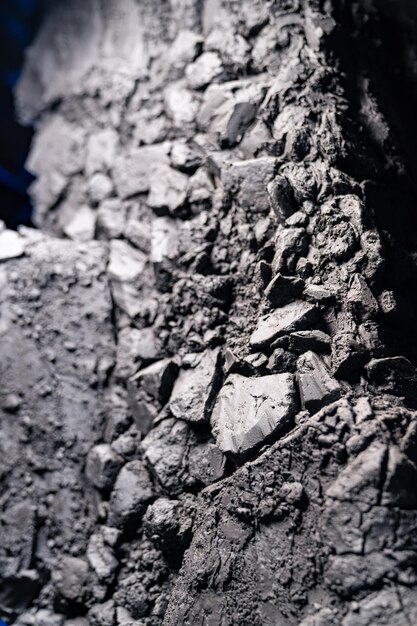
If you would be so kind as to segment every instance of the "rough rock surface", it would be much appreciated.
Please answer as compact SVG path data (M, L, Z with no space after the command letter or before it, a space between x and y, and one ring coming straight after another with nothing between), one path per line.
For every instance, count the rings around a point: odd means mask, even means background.
M0 618L20 626L381 626L411 626L417 622L417 390L416 169L416 45L408 23L386 2L330 0L122 0L71 1L54 4L31 49L16 93L22 119L37 125L27 166L37 177L31 189L39 231L0 232L0 423Z

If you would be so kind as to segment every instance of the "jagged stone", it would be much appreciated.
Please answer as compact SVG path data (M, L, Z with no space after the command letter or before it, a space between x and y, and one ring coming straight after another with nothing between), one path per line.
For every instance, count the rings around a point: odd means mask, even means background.
M298 278L288 277L278 273L268 285L265 291L265 294L274 307L279 307L284 305L300 296L303 290L304 285L304 281Z
M227 190L234 193L237 201L242 207L253 213L265 213L269 208L269 202L265 184L274 177L277 166L277 160L273 157L261 157L263 158L244 161L240 161L229 164L222 172L222 180L224 185Z
M17 258L23 255L25 250L25 243L23 238L19 234L14 231L2 229L0 226L0 261L5 261L9 259Z
M123 464L123 459L117 454L113 450L109 444L100 444L95 446L89 451L86 462L86 475L91 484L99 489L107 491L111 489Z
M289 345L291 350L300 353L304 353L308 351L319 353L326 353L330 352L331 346L331 339L329 335L319 330L308 330L291 333L289 339Z
M313 323L317 313L316 306L300 300L296 300L262 317L259 321L250 339L251 346L255 349L263 350L268 348L274 340L283 335L298 330L305 329Z
M221 451L228 454L243 456L254 450L268 439L268 437L282 433L289 427L297 410L297 403L293 378L291 374L279 374L254 378L247 378L238 374L231 374L226 381L218 395L211 417L211 422L218 446Z
M314 352L309 351L300 357L297 363L297 379L299 386L302 406L313 413L319 410L324 406L333 402L340 398L342 391L340 384L330 375L323 362Z
M109 520L112 525L125 529L132 527L136 528L140 523L141 519L145 512L148 504L154 497L154 491L150 476L143 462L139 460L135 460L126 464L120 472L116 481L110 500Z
M170 412L176 417L188 422L195 424L201 423L209 419L215 396L221 381L221 364L220 351L206 351L200 355L191 355L186 364L186 369L182 368L174 385L169 403Z

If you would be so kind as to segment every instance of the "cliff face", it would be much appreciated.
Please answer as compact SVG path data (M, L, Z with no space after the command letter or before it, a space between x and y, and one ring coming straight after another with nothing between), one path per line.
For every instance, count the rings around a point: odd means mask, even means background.
M417 502L416 242L414 124L415 47L412 28L387 5L317 0L124 2L71 0L53 7L30 53L16 94L23 120L36 120L36 134L27 166L38 177L32 187L36 223L42 232L0 233L2 268L2 471L1 606L7 620L23 626L219 625L342 626L410 625L417 622L416 540Z

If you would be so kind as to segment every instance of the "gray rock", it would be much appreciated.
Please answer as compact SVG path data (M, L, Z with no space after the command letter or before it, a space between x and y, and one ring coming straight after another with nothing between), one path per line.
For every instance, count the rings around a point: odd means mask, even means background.
M168 163L168 150L167 146L163 144L152 146L146 146L138 148L126 154L122 153L116 158L113 168L113 178L118 196L123 199L148 191L150 187L150 175L156 164Z
M183 140L180 140L173 143L170 154L171 165L177 169L188 173L194 171L203 164L203 160L204 160L202 151L197 144Z
M280 434L290 426L297 411L297 402L293 376L289 374L280 374L265 376L258 378L247 378L238 374L231 374L222 388L215 403L211 418L212 427L218 446L223 453L242 456L254 450L267 440L270 436Z
M109 444L104 443L94 446L88 453L86 464L86 475L91 484L100 490L109 491L112 487L120 470L123 465L123 459L113 450Z
M288 179L282 176L277 176L273 181L268 184L267 189L271 207L282 223L293 214L296 209L292 187L288 181Z
M138 526L146 510L147 506L154 497L154 491L149 473L143 462L139 460L135 460L128 463L123 467L118 476L110 499L109 520L112 525L125 529Z
M0 261L5 261L9 259L17 258L23 255L25 251L25 243L24 238L14 231L10 230L0 230Z
M88 579L88 565L86 561L80 558L65 556L59 564L58 568L54 574L53 579L56 587L59 592L65 599L75 601L81 602L85 593Z
M168 165L157 165L152 168L149 176L150 186L150 192L146 203L157 212L166 211L174 215L185 202L188 182L188 177L184 174L172 168Z
M170 411L176 417L195 424L201 423L209 419L215 396L221 381L221 363L220 352L208 350L198 355L190 355L188 368L181 369L173 388L169 404Z
M178 366L174 360L167 358L159 361L147 367L142 369L132 378L132 382L136 383L137 388L142 390L147 396L156 400L163 406L169 400L174 382L178 372Z
M176 126L181 127L184 125L189 125L194 123L198 111L199 105L198 101L192 92L187 88L183 82L179 81L167 86L164 92L164 100L166 113L173 121Z
M261 158L235 162L229 164L222 172L222 179L225 189L235 194L236 199L239 205L251 212L258 213L266 213L269 209L269 201L266 186L268 182L274 177L277 166L277 160L273 157L263 157Z
M88 241L94 239L96 222L96 214L87 204L79 207L75 208L69 219L66 222L65 226L63 226L63 231L66 236L75 241Z
M274 307L279 307L299 297L303 290L304 285L304 281L296 277L288 277L278 273L268 285L265 291L266 296Z
M182 68L187 64L194 61L202 47L203 39L199 34L187 29L180 29L169 50L169 62L176 67Z
M87 549L87 558L90 566L100 580L108 583L112 582L118 566L118 562L114 555L114 553L110 546L106 544L105 540L101 532L93 534L90 538Z
M121 240L112 240L110 244L110 257L108 269L108 274L111 280L123 283L135 281L143 272L146 264L146 257L143 253Z
M221 59L217 53L208 51L201 54L195 62L188 65L186 71L187 82L192 89L200 89L206 86L219 76L222 72L223 68Z
M175 495L181 491L182 482L187 478L187 452L189 444L189 438L190 430L189 425L182 421L175 418L170 418L164 420L152 429L142 442L142 446L145 452L145 457L162 486L170 493Z
M91 176L98 172L107 172L112 168L116 155L116 148L119 140L117 132L110 128L91 134L88 138L86 145L85 168L87 176Z
M340 384L330 375L322 360L313 352L309 351L299 358L297 365L297 379L299 386L302 406L312 413L316 412L324 406L333 402L340 398L342 391Z
M88 183L88 189L90 198L93 204L97 204L112 195L113 189L113 184L109 176L100 172L96 172L90 179Z
M276 310L271 313L261 317L250 339L251 346L255 349L262 350L269 347L274 340L283 335L298 330L306 329L313 323L317 313L316 307L312 304L300 300L296 300Z
M310 350L317 353L329 353L331 348L331 339L329 335L319 330L308 330L291 333L289 339L289 346L292 351L299 353L303 353Z

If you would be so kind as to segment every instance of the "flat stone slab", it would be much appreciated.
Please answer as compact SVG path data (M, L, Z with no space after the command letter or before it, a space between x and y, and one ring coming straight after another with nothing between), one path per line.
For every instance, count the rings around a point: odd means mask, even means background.
M299 300L295 300L267 315L261 317L250 339L250 345L257 350L262 350L268 347L274 340L283 335L294 331L307 329L314 320L317 312L315 305Z
M201 355L196 355L194 361L188 369L182 369L175 383L170 401L170 409L172 414L176 417L191 423L200 423L207 420L212 407L217 384L219 383L220 371L220 354L218 350L207 350Z
M216 401L211 418L211 422L218 446L221 451L228 454L243 456L261 445L269 436L285 430L290 424L298 408L297 399L293 375L285 373L265 376L258 378L248 378L238 374L230 375L220 392Z

